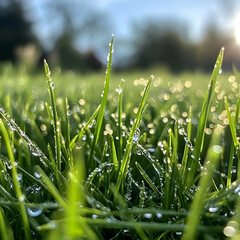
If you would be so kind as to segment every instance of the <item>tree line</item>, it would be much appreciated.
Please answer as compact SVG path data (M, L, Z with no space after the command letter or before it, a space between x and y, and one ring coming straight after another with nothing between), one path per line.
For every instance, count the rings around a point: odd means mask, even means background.
M24 2L16 0L8 0L0 3L0 61L10 61L16 64L19 59L24 60L31 65L37 66L42 65L43 58L46 58L63 68L81 72L96 71L101 70L104 64L99 59L93 47L84 52L77 49L74 43L76 39L89 35L87 39L93 37L101 39L102 34L107 34L107 20L99 14L87 14L76 21L79 16L67 6L66 1L59 1L57 5L50 1L48 7L51 13L53 8L57 11L56 18L62 17L62 30L55 39L53 48L49 50L45 50L40 38L34 33L33 28L34 23L30 21L26 18L23 6ZM114 65L116 69L145 69L154 66L163 66L175 72L199 69L205 71L210 71L218 53L221 47L226 47L226 54L224 64L225 69L231 69L233 64L240 64L239 54L240 48L233 37L221 33L217 27L210 24L205 31L201 41L195 42L185 39L186 32L183 27L179 29L174 27L174 23L166 22L162 23L156 20L146 22L144 26L135 26L132 39L129 39L128 45L132 50L128 60L124 60L127 64ZM75 24L79 22L82 24Z

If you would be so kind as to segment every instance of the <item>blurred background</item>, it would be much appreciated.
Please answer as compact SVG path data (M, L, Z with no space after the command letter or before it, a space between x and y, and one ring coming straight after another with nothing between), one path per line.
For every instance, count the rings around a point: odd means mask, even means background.
M83 73L95 71L100 71L105 68L107 55L112 32L115 36L115 49L113 67L115 71L161 68L174 72L191 71L211 71L220 48L225 46L224 70L231 71L233 63L237 68L240 64L240 1L234 0L229 1L223 0L197 0L193 1L185 0L153 0L145 1L133 0L129 1L125 0L40 0L0 0L0 63L11 62L16 65L23 64L32 70L42 69L43 59L46 58L51 65L58 66L62 69Z

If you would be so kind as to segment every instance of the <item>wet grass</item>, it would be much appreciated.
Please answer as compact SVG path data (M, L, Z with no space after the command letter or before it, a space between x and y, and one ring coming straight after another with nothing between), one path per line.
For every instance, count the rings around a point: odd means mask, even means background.
M113 52L113 39L111 40L104 86L104 75L78 76L71 73L61 73L56 68L52 74L46 60L44 64L46 76L25 74L24 69L12 69L10 65L1 67L0 118L0 231L1 239L185 239L239 239L240 194L239 141L239 109L240 103L239 74L234 67L234 74L222 74L221 68L224 50L220 51L211 77L206 74L197 73L174 75L159 71L153 76L145 77L143 73L127 73L123 81L123 74L111 74L111 64Z

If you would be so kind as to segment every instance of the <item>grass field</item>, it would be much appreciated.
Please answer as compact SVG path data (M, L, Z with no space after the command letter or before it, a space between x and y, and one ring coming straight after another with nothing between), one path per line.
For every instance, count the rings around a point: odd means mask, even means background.
M106 73L80 76L70 72L63 73L52 65L52 75L46 61L42 74L28 74L23 68L15 69L10 64L1 66L0 97L0 131L1 135L0 144L0 231L1 239L175 239L207 239L240 239L240 180L239 119L240 91L239 87L240 75L235 69L232 74L222 73L221 68L224 50L219 52L212 74L190 73L175 75L163 71L155 70L150 73L143 72L111 73L111 66L113 47L112 41Z

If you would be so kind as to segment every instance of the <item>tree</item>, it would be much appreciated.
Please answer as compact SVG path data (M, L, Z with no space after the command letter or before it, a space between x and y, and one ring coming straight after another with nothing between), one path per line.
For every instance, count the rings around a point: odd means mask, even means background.
M82 53L78 51L73 47L72 42L72 37L67 34L66 34L62 36L58 39L58 40L55 47L56 54L58 55L58 63L62 68L70 70L79 71L83 73L87 73L86 72L99 70L103 67L102 66L101 62L96 58L93 52L89 50L88 52L84 53Z
M99 70L101 64L99 60L95 57L106 41L105 37L109 39L110 34L107 34L107 25L106 16L90 7L87 1L81 0L76 1L72 0L60 0L56 1L48 0L40 1L38 7L41 8L41 16L36 13L31 15L30 18L36 23L34 26L36 34L42 43L43 48L50 53L55 61L54 65L59 64L62 68L83 71L92 69ZM34 3L29 2L26 6L29 10L33 8ZM36 30L44 29L44 33Z
M16 61L16 51L16 47L25 45L33 40L33 37L31 33L31 23L27 21L24 17L23 9L22 8L21 3L15 0L11 0L7 1L3 1L0 5L0 57L0 61L7 60Z
M135 48L135 56L134 54L135 62L135 66L141 68L151 67L153 65L163 65L169 67L173 71L179 71L186 67L191 68L193 67L193 60L192 56L189 51L191 50L191 45L184 43L176 29L174 28L165 29L157 23L151 22L144 26L137 34L137 39L134 44Z

